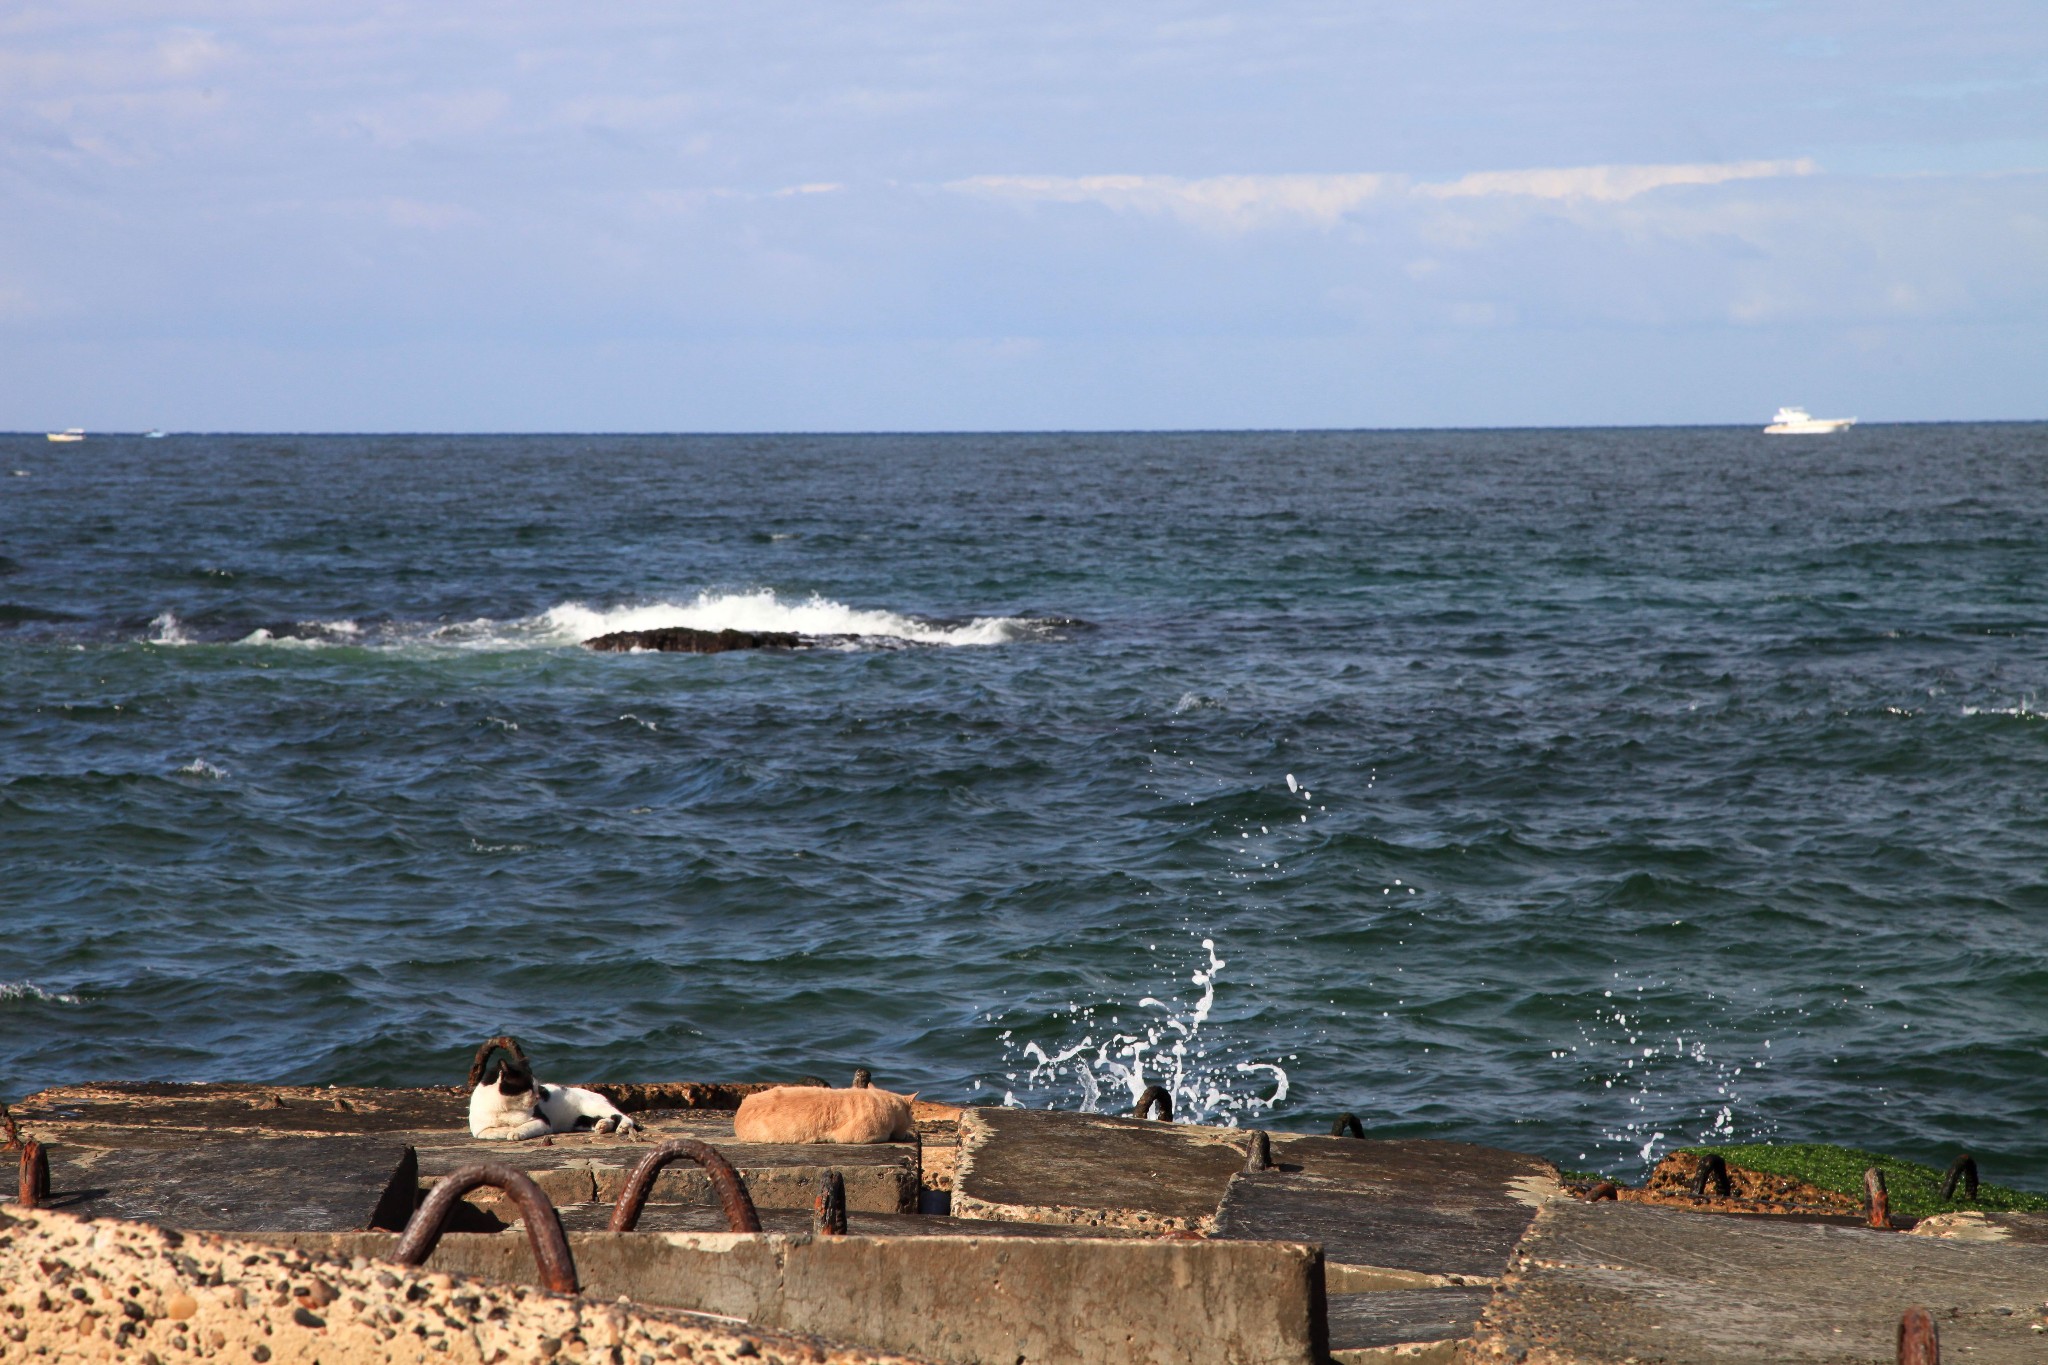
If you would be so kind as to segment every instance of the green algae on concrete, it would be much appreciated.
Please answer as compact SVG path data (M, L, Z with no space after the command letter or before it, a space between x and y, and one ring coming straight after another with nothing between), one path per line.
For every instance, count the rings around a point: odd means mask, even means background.
M1746 1144L1678 1149L1698 1155L1713 1151L1730 1166L1795 1179L1860 1200L1865 1195L1864 1174L1871 1166L1883 1171L1891 1214L1915 1219L1954 1211L2019 1212L2048 1210L2048 1196L1986 1182L1981 1183L1976 1199L1964 1199L1960 1185L1953 1200L1943 1201L1939 1196L1945 1172L1918 1163L1844 1146L1814 1143Z

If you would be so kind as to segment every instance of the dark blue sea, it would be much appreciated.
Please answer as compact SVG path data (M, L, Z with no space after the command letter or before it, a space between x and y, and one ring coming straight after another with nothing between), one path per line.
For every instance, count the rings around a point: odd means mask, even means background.
M482 1036L513 1031L554 1079L777 1079L873 1067L879 1084L950 1101L1120 1108L1149 1081L1173 1086L1182 1117L1311 1130L1350 1110L1375 1134L1471 1138L1631 1176L1673 1144L1732 1138L1845 1141L1943 1164L1966 1145L1994 1180L2048 1186L2048 425L1870 426L1805 440L1729 428L1391 433L641 437L96 437L74 446L0 436L0 1098L93 1078L453 1084ZM818 648L711 656L591 653L582 638L662 623L805 631Z

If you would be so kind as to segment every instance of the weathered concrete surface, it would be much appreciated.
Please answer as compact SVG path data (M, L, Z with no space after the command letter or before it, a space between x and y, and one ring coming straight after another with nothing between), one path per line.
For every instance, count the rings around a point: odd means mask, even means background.
M1516 1266L1484 1312L1468 1359L1535 1365L1617 1365L1653 1361L1663 1365L1862 1365L1894 1359L1896 1327L1905 1308L1929 1308L1941 1334L1944 1358L1988 1365L2037 1364L2048 1355L2048 1335L2037 1331L2048 1274L2048 1247L1973 1243L1759 1217L1716 1216L1632 1204L1559 1202L1544 1207L1517 1257Z
M286 1137L189 1141L170 1146L98 1148L52 1142L47 1148L51 1166L51 1206L84 1216L140 1220L189 1229L218 1230L276 1228L343 1231L379 1227L400 1230L417 1202L418 1172L408 1147L385 1136L361 1137Z
M1278 1171L1233 1174L1218 1210L1215 1235L1224 1238L1282 1239L1321 1242L1329 1262L1421 1272L1452 1282L1493 1280L1506 1272L1512 1252L1542 1203L1563 1194L1554 1166L1538 1158L1464 1143L1424 1141L1393 1142L1321 1137L1282 1137L1273 1142Z
M1328 1295L1329 1346L1332 1352L1364 1348L1384 1348L1454 1341L1471 1336L1492 1292L1488 1288L1458 1287Z
M86 1222L62 1212L0 1209L0 1360L68 1365L141 1365L190 1359L293 1365L563 1365L686 1360L702 1365L915 1365L906 1358L645 1307L546 1294L521 1286L488 1284L386 1264L109 1220Z
M571 1234L571 1247L585 1295L692 1309L969 1365L1121 1365L1125 1362L1228 1362L1232 1365L1316 1365L1325 1357L1322 1261L1316 1249L1298 1244L1089 1238L788 1238L767 1234ZM531 1283L534 1265L524 1237L453 1234L443 1238L427 1266L497 1281ZM377 1234L302 1234L279 1238L291 1245L357 1256L383 1255L396 1239Z
M1938 1214L1920 1220L1911 1230L1914 1235L1934 1237L1960 1241L2003 1242L2027 1245L2048 1245L2048 1213L1959 1211L1954 1213Z
M1207 1230L1232 1175L1243 1166L1245 1133L1235 1130L1052 1111L1003 1108L973 1108L959 1120L960 1148L953 1186L953 1213L959 1217L1160 1230Z
M1138 1237L1146 1234L1119 1229L1087 1229L1064 1225L1028 1223L998 1223L941 1216L850 1211L849 1233L858 1236L992 1237ZM649 1204L644 1207L637 1230L649 1232L720 1232L728 1230L722 1210L710 1204ZM614 1206L606 1202L557 1207L564 1229L573 1232L607 1231ZM813 1216L810 1207L757 1208L764 1231L789 1235L810 1234ZM502 1214L516 1225L516 1211L504 1205L491 1206Z

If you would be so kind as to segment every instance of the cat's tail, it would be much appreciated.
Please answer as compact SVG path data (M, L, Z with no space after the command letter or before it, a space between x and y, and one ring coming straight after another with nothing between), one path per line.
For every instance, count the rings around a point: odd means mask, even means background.
M483 1082L492 1053L503 1050L524 1068L529 1065L521 1044L516 1038L506 1035L498 1035L485 1040L477 1050L468 1075L467 1086L472 1090Z

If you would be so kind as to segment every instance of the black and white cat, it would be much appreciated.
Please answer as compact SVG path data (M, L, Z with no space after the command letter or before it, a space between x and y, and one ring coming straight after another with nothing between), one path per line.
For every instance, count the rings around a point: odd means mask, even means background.
M472 1090L469 1107L469 1124L473 1137L488 1140L523 1140L588 1128L604 1133L632 1134L640 1131L640 1125L601 1094L587 1089L538 1084L524 1058L502 1057Z

